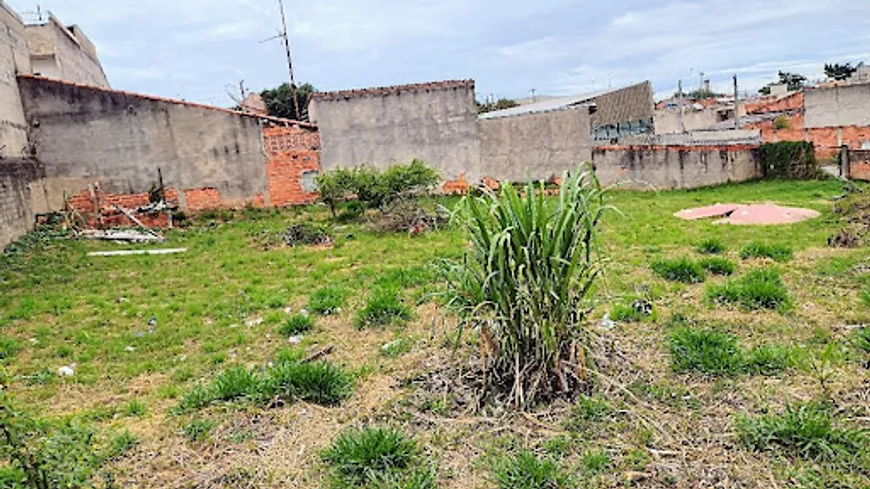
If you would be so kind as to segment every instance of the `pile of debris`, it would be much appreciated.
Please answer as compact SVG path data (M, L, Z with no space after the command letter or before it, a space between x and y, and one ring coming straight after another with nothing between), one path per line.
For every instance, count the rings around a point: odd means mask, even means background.
M867 244L867 237L870 232L870 195L861 192L856 189L851 190L838 198L833 211L845 220L846 224L842 229L828 239L828 246L839 248L855 248Z
M329 246L334 242L332 230L328 227L312 223L305 222L295 224L278 233L271 231L264 231L257 234L254 239L258 246L264 250L268 250L281 247L286 245L292 247L300 245Z

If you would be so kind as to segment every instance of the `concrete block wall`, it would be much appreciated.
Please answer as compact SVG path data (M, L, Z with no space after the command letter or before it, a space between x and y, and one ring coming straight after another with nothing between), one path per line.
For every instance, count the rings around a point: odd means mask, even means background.
M31 66L26 41L25 27L20 17L0 0L0 157L13 158L24 157L29 153L26 122L22 105L16 77L18 73L31 73Z
M732 145L730 146L600 146L592 149L592 162L596 173L602 184L606 186L618 184L620 188L644 190L688 189L756 179L762 177L762 168L758 145Z
M586 106L575 109L480 120L480 168L478 173L484 177L517 182L525 181L527 177L537 180L546 180L552 176L561 174L591 160L590 117Z
M50 14L47 23L26 26L27 44L34 67L34 71L44 76L70 82L108 88L109 82L97 56L95 47L78 27L68 28L54 16Z
M34 192L39 192L39 187L32 185L44 177L44 169L36 160L18 159L5 159L0 162L0 252L5 245L31 229L35 218L33 208Z
M319 128L322 140L321 164L325 170L367 164L383 169L395 163L407 163L416 158L422 159L437 169L446 180L453 180L465 173L470 180L478 181L481 176L478 172L480 154L477 113L474 102L474 81L450 81L315 94L309 108L312 120Z
M806 128L816 128L854 126L863 127L870 126L870 83L807 89L804 96L805 124Z

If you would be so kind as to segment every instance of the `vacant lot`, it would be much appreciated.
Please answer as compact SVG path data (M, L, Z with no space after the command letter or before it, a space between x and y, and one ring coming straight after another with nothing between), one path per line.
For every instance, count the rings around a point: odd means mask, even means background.
M327 209L315 207L282 211L246 211L200 217L189 227L169 232L167 247L189 247L184 255L90 258L88 251L118 249L112 244L54 240L0 262L0 359L6 391L32 415L84 424L96 430L95 444L115 450L100 465L122 487L310 487L349 484L329 475L340 456L323 452L349 427L392 427L417 441L416 464L431 466L435 480L383 487L527 488L548 487L866 487L870 482L870 455L864 430L870 428L870 337L863 325L870 322L870 251L831 249L825 243L841 226L830 199L843 192L838 182L755 183L692 191L657 193L613 192L608 200L619 210L606 216L600 243L608 262L605 276L597 283L588 326L598 334L597 387L575 402L559 402L522 415L491 405L475 410L474 374L478 342L472 331L456 342L456 321L439 304L433 260L461 257L466 242L459 231L447 229L412 237L405 233L374 233L362 222L334 225L335 243L325 246L277 246L275 236L299 221L331 222ZM679 221L671 215L682 208L725 202L768 202L816 209L823 217L791 226L739 227ZM304 374L337 379L327 387L309 388L293 369L280 373L267 367L291 358L290 366L328 347L332 349L309 365L328 365L336 371ZM249 372L258 377L287 375L293 395L275 388L255 397L247 386ZM538 472L541 484L515 474ZM57 373L65 365L74 372L70 377Z

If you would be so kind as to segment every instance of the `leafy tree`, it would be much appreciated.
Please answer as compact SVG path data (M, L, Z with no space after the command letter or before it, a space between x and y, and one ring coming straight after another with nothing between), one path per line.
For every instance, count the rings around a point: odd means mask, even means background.
M705 89L697 89L692 91L687 94L687 97L696 100L700 100L719 97L724 96L723 94L719 94L711 90Z
M268 108L270 116L296 120L297 118L290 85L285 83L276 88L264 90L261 94ZM300 119L303 121L309 121L308 110L308 104L311 96L316 90L311 84L307 83L297 86L296 92L296 96L299 106Z
M786 84L788 91L799 91L803 89L806 83L807 79L805 76L795 73L779 71L778 74L779 78L778 82L766 86L760 89L759 94L768 95L771 93L771 86L777 84Z
M514 100L505 98L501 98L495 102L483 102L475 101L476 106L479 114L501 110L507 109L519 106L520 104Z
M853 67L851 63L841 64L838 63L834 64L825 64L824 70L827 77L840 81L848 79L853 74L857 71L857 67Z

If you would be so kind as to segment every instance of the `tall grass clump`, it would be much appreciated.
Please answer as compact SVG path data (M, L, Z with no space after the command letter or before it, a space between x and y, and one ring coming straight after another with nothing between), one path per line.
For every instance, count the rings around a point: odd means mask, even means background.
M309 299L308 309L312 312L323 316L327 316L336 313L344 303L347 297L348 293L345 289L334 287L324 287L315 291Z
M420 458L421 452L418 447L416 441L395 429L383 427L367 427L359 429L353 427L339 435L328 449L321 452L321 458L330 468L331 488L386 488L435 489L434 473L430 470L421 468Z
M402 300L400 293L397 289L385 287L375 289L366 304L364 308L358 311L355 320L356 326L361 329L368 327L386 326L407 321L412 318L412 311Z
M714 275L732 275L736 269L735 263L725 258L713 256L715 257L707 257L698 261L698 264L701 268Z
M741 251L741 259L760 258L770 258L777 262L787 262L791 260L793 256L793 251L789 246L782 244L771 244L757 241L747 244Z
M601 269L596 246L598 225L606 207L603 203L604 193L594 175L588 173L564 174L557 199L546 198L543 185L527 183L521 191L507 182L497 192L487 191L480 196L467 196L457 206L453 214L454 222L466 231L471 241L471 248L460 262L447 263L445 268L448 285L448 304L464 318L461 328L471 325L479 331L481 343L489 353L484 374L484 387L507 395L517 408L523 408L552 394L569 392L582 382L586 334L583 328L583 320L587 312L584 301Z
M703 282L706 279L704 269L699 264L686 257L667 260L661 260L653 263L652 268L655 273L666 280L686 283L691 284Z
M767 309L786 310L791 307L791 300L779 273L776 269L761 269L752 271L740 278L732 280L724 284L710 286L706 292L708 299L718 304L731 305L738 305L749 310Z
M724 252L727 248L720 238L709 238L699 244L696 249L699 253L704 254L720 254Z
M500 489L567 489L574 486L568 473L559 462L548 456L540 457L529 450L523 450L514 455L505 455L493 461L491 471L496 486Z
M713 375L734 375L742 373L756 375L776 375L794 364L794 351L785 347L773 345L763 345L747 350L740 346L737 337L731 334L710 329L683 327L675 330L670 336L668 344L674 370L678 372L693 371Z

